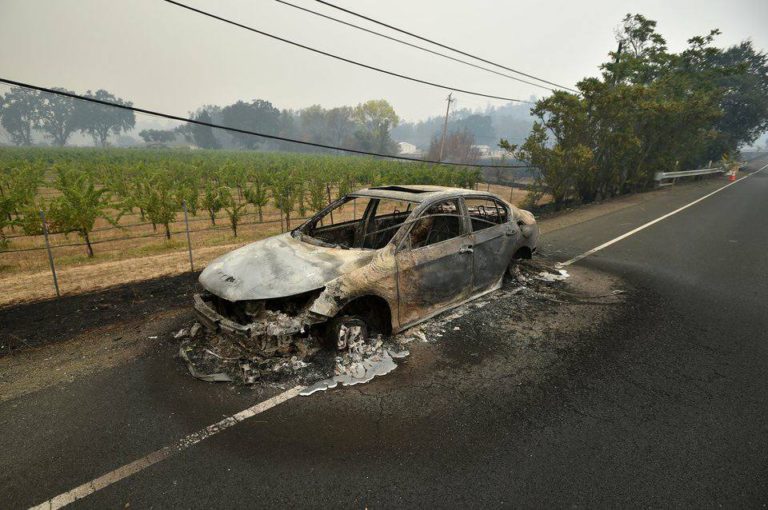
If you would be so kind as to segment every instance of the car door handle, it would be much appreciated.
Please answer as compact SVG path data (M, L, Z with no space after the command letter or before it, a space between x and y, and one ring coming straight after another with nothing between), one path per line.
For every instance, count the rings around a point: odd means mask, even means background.
M462 247L459 252L460 254L469 253L473 253L473 248L470 246L464 246L466 247Z

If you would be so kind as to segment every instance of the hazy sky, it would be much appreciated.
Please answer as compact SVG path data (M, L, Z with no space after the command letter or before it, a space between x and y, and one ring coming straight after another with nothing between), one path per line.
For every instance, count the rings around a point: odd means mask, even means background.
M102 87L142 107L183 115L203 104L225 105L240 99L265 98L280 108L296 108L318 103L324 106L351 105L372 98L387 98L403 118L411 121L443 113L447 92L359 68L302 50L201 16L158 0L0 0L0 76L47 86L60 86L80 92ZM546 2L411 0L334 0L339 5L512 67L571 87L585 75L593 75L615 45L614 30L625 13L638 12L659 22L658 28L674 51L683 47L687 38L718 26L724 33L716 42L723 47L750 37L759 49L768 49L768 2L764 0L697 1L551 0ZM445 60L293 9L271 0L187 0L189 4L302 43L397 72L466 89L524 99L545 91ZM310 0L290 0L297 4L357 23L366 23ZM489 100L458 93L458 107L483 108Z

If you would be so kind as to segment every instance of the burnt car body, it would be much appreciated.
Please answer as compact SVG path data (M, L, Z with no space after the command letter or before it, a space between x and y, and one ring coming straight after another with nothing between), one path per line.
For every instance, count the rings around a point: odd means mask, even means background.
M263 342L286 335L305 334L321 325L335 324L335 335L343 335L353 324L386 334L398 332L439 313L499 288L510 263L517 258L529 258L536 249L539 231L532 213L516 208L493 193L455 188L410 185L372 187L354 192L336 201L294 230L241 247L211 262L198 278L206 292L194 296L197 316L209 329L234 333Z

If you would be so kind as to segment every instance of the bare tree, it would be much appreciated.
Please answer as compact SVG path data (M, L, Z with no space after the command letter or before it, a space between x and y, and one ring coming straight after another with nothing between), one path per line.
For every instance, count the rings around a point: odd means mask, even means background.
M479 150L475 145L475 138L473 134L466 129L461 131L452 131L446 135L443 151L442 161L458 163L475 163L479 160L481 155ZM436 136L432 139L428 153L428 159L435 160L439 159L440 154L441 138Z

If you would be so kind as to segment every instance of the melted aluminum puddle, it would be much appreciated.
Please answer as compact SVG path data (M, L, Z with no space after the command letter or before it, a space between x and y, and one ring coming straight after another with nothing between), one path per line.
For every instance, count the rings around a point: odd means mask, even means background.
M308 396L316 392L323 391L341 386L350 386L367 383L376 377L385 375L393 371L397 366L394 359L404 358L410 354L407 350L398 352L383 346L380 339L371 344L366 344L361 341L350 345L347 352L336 358L335 376L320 381L303 390L299 395Z
M540 272L536 277L538 279L547 282L553 282L562 281L570 277L569 273L563 269L556 269L556 273L545 271Z

